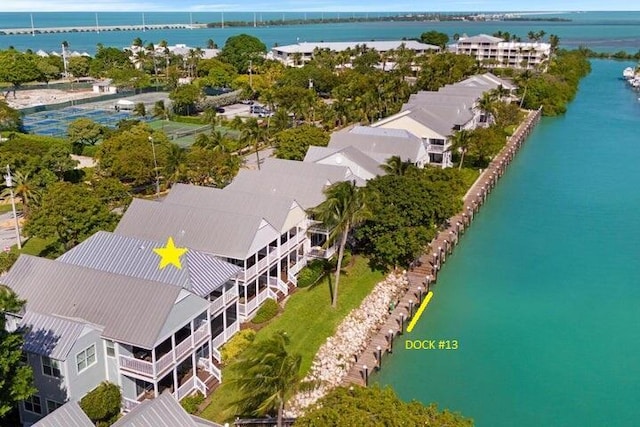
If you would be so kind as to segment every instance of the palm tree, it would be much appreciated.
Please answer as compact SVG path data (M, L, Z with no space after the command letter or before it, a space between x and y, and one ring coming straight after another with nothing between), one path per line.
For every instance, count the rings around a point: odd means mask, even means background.
M248 143L253 145L256 156L258 170L260 170L260 158L259 154L260 144L265 139L266 135L266 131L255 118L250 118L244 123L243 128L241 132L241 139Z
M25 217L28 217L31 203L36 203L40 194L36 187L30 179L30 172L24 173L24 174L17 170L13 175L13 188L15 196L20 198L23 205L23 212ZM7 188L0 193L0 197L5 198L10 196L10 188Z
M249 414L255 416L262 416L277 413L277 425L282 427L284 409L287 401L299 387L301 358L299 354L291 354L287 347L290 341L285 332L278 331L268 339L254 343L230 368L235 374L228 382L240 392L240 397L230 405L237 414Z
M332 298L332 307L337 308L338 288L342 261L349 231L353 227L359 224L370 217L371 214L367 207L365 189L356 186L355 181L346 181L333 184L324 190L326 200L310 211L313 218L321 222L331 230L328 239L327 244L331 244L337 240L340 242Z
M470 143L471 145L472 135L470 131L464 129L457 132L451 136L452 149L459 151L461 154L459 165L459 169L461 169L464 161L464 156L469 149Z
M414 167L413 163L408 160L403 162L399 156L393 156L387 159L386 163L381 165L382 169L389 175L404 176L408 171Z

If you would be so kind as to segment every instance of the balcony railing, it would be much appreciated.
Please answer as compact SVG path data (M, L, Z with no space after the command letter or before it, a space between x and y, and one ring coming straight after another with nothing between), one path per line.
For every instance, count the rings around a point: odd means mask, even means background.
M194 375L187 380L184 384L177 389L174 395L178 401L185 397L192 393L197 389L196 382L197 376ZM206 392L202 394L206 396Z
M450 146L446 145L429 144L427 150L427 152L432 153L442 153L446 151Z
M312 247L309 253L307 254L311 257L318 258L330 259L336 252L337 248L334 246L327 248L326 249L321 247Z
M287 286L280 278L276 277L269 277L268 282L269 286L278 290L287 296L288 292L288 288Z
M263 302L268 298L268 294L269 288L267 287L261 291L252 299L244 303L240 301L239 308L239 313L244 316L248 316L250 314Z
M119 356L119 365L121 369L129 371L152 378L155 378L160 376L177 362L197 348L209 335L206 323L194 332L193 336L187 338L166 354L159 358L155 363L148 361L127 356Z
M137 401L123 397L122 400L122 407L124 412L129 412L133 409L141 403Z

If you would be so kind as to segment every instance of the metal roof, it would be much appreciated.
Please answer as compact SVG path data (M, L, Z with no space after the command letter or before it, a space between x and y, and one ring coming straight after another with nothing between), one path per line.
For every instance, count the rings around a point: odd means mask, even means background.
M77 339L81 334L87 324L80 322L51 315L43 314L27 311L18 326L25 331L24 338L23 350L27 352L49 357L61 361L65 361Z
M94 427L94 425L87 415L86 415L77 402L73 401L69 401L39 421L32 425L32 427Z
M325 178L320 177L301 179L292 179L291 175L272 172L260 171L241 170L239 174L234 178L233 182L226 187L226 191L237 191L248 192L256 194L271 194L291 197L295 199L305 210L316 206L325 200L323 190L332 183Z
M486 34L478 34L480 35L465 37L461 37L458 39L458 43L497 43L502 42L505 40L498 37L491 36Z
M162 203L168 203L215 210L261 216L277 229L282 232L292 209L296 207L303 208L291 197L270 194L258 194L236 191L231 191L214 188L183 184L175 184Z
M181 406L171 393L164 393L153 399L144 401L125 416L114 423L111 427L199 427L194 420Z
M407 50L440 50L438 46L426 44L411 40L397 40L395 41L367 41L335 42L303 42L295 44L275 47L271 49L274 51L288 53L305 53L309 54L313 53L316 48L321 49L327 49L331 51L340 52L349 49L354 49L358 46L365 46L370 49L374 49L380 52L384 52L392 49L397 51L403 44Z
M347 180L353 175L349 168L342 166L324 165L291 160L286 160L274 158L267 158L261 167L261 171L292 175L295 179L303 179L317 177L324 178L332 183Z
M271 230L274 235L274 239L280 236L279 232L265 220L258 216L205 209L167 203L162 203L138 199L134 199L120 221L115 231L116 234L157 241L162 241L171 235L177 245L221 256L237 259L245 259L253 253L253 244L259 231L265 227Z
M176 286L135 278L22 254L7 274L3 277L2 282L14 290L19 297L27 301L26 310L81 320L104 327L102 336L119 342L135 345L147 349L153 347L182 289ZM201 312L202 304L193 308L194 317ZM205 307L208 302L201 300Z
M329 144L330 148L344 148L349 146L353 146L368 156L375 158L371 153L384 154L388 158L394 156L398 156L403 160L408 159L414 163L418 161L424 146L421 139L405 130L395 129L378 128L356 127L350 132L337 132L332 134ZM393 130L397 132L381 132L363 131L365 129L388 131Z
M310 147L304 160L306 162L318 163L333 157L332 161L338 164L343 162L341 156L350 160L366 171L375 176L384 174L384 170L380 168L380 163L357 148L351 145L346 145L343 147L339 147L335 148L331 147Z
M58 258L58 261L117 274L179 286L190 291L199 296L205 297L232 278L239 272L241 268L210 255L196 250L189 250L182 258L182 269L172 268L158 269L159 256L152 249L166 246L166 237L162 242L147 240L106 232L100 231Z

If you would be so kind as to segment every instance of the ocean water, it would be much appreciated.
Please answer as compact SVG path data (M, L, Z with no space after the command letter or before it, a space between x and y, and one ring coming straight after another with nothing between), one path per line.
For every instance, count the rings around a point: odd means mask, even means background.
M204 46L210 37L222 46L229 36L247 32L258 37L269 47L294 43L298 41L338 41L353 40L357 41L384 40L418 37L424 31L435 30L447 33L451 38L455 33L472 35L482 33L491 34L500 30L517 34L524 38L528 32L542 30L560 37L562 46L572 48L582 45L601 51L625 50L634 53L640 49L640 12L586 12L548 15L569 18L570 22L381 22L278 26L270 27L217 28L189 30L165 30L79 33L23 35L0 35L0 48L14 47L20 50L59 50L62 42L67 41L73 50L94 53L98 44L121 47L129 46L134 38L139 37L146 42L158 43L161 39L167 40L170 44L185 43L191 46ZM96 13L74 12L70 13L33 13L34 27L96 26ZM199 23L221 22L222 13L210 13L162 12L144 14L146 24L188 23L192 20ZM142 24L142 13L132 13L100 12L97 17L100 25L127 25ZM0 13L0 28L27 28L31 26L30 13ZM303 12L256 12L256 20L305 18ZM243 12L224 13L224 21L239 20L252 21L255 14ZM323 17L365 16L365 13L326 12ZM322 14L308 12L307 18L319 18ZM389 14L372 12L368 16L384 16Z
M458 248L443 269L431 303L414 330L397 342L393 357L385 359L382 370L372 380L393 386L402 398L435 403L474 418L478 427L599 426L637 426L640 389L640 313L638 309L640 268L640 167L640 104L638 96L619 79L622 69L629 64L609 61L593 61L593 73L583 80L577 97L564 117L543 119L493 193ZM458 339L459 350L404 350L404 339Z

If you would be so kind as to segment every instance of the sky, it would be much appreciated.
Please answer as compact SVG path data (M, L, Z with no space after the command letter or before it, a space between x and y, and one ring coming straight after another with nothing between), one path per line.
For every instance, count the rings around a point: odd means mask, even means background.
M120 0L93 0L89 2L85 0L0 0L0 12L84 11L185 11L200 12L223 11L337 11L369 12L400 11L535 11L640 10L640 3L636 0L534 0L443 0L439 1L401 0L394 1L384 0L353 0L349 1L331 0L282 0L278 1L260 0L222 0L218 2L199 0Z

